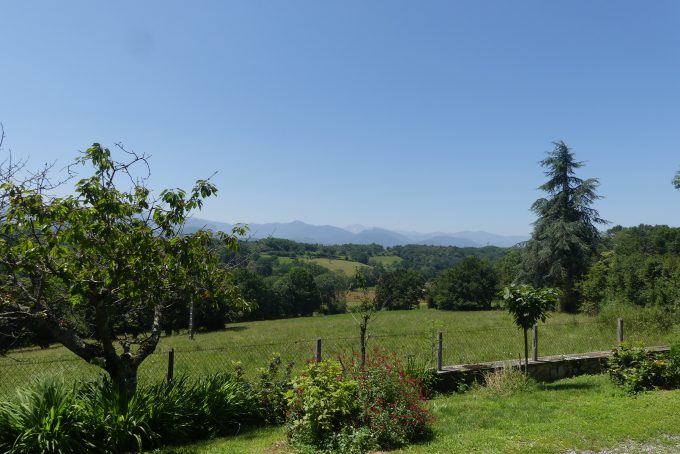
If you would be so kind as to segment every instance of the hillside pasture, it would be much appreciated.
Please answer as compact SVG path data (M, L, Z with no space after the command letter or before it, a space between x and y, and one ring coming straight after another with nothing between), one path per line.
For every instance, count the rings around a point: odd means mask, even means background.
M349 277L354 276L356 269L367 268L370 266L358 262L338 259L320 258L305 258L304 261L321 266L333 272L339 272Z
M401 257L393 255L387 255L383 256L376 256L370 257L369 261L369 265L381 265L385 267L394 266L400 264L403 260Z
M297 367L313 357L316 338L322 338L322 353L324 357L350 357L359 351L358 324L351 314L236 323L221 331L197 334L192 341L185 335L163 336L156 351L140 367L140 381L163 379L167 371L168 351L175 349L175 373L196 376L223 370L231 370L240 363L248 374L255 374L258 368L266 366L273 354L280 354L283 362L294 361ZM437 332L443 332L443 358L446 365L510 359L516 359L523 350L522 333L513 324L508 314L500 311L450 312L431 309L378 312L369 327L369 350L378 347L393 351L414 367L434 367ZM95 377L102 372L97 366L88 364L63 347L56 344L47 349L31 348L14 351L0 358L0 393L7 392L34 379L48 376L70 380ZM594 317L554 313L539 329L539 355L555 355L612 349L616 344L616 327L600 324ZM664 333L652 328L639 328L630 322L626 330L626 338L632 342L642 342L647 345L666 345L674 336L674 330Z

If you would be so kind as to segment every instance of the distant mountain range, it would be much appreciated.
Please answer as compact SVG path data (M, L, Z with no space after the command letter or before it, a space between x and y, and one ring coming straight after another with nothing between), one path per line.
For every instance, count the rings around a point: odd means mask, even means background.
M528 236L508 236L498 235L482 231L464 231L450 234L439 232L425 234L416 232L395 231L376 227L366 227L359 225L354 225L343 228L327 225L313 225L298 221L286 223L248 224L249 230L248 237L255 239L270 237L283 238L299 242L328 245L335 244L368 244L375 243L386 247L411 244L445 246L472 247L481 247L489 245L504 247L508 247L527 240ZM204 228L229 232L234 225L196 218L191 218L187 223L186 228L187 232L195 231Z

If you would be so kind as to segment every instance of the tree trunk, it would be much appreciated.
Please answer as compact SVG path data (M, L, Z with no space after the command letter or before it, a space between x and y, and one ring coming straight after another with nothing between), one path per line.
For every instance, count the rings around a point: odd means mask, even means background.
M137 384L138 366L129 352L127 352L113 359L107 359L105 369L108 373L112 381L113 385L125 402L136 392Z
M363 371L365 367L366 357L366 340L367 324L365 320L360 326L360 366Z
M567 278L566 283L565 281L562 290L562 294L559 301L560 303L560 312L567 313L576 313L578 308L577 294L574 287L574 280L570 278Z
M525 359L525 375L528 375L528 329L524 328L524 339Z

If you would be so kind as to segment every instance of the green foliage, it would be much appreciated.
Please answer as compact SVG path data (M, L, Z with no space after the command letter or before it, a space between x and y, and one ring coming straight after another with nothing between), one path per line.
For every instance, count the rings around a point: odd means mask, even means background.
M642 391L659 388L668 388L676 386L680 383L680 375L677 375L677 346L674 352L673 368L669 359L660 353L647 350L642 347L633 347L625 343L615 350L608 360L608 372L611 379L629 393L634 394Z
M528 373L528 330L540 321L545 321L548 315L548 311L553 308L558 297L559 293L556 289L548 288L536 289L527 283L523 285L514 285L506 286L503 291L503 303L508 311L512 316L515 324L523 330L524 338L525 362L525 374Z
M590 311L595 313L613 303L620 303L648 307L663 307L670 311L677 312L680 307L680 235L680 229L663 226L642 226L629 228L615 227L608 232L606 238L607 249L602 252L579 283L579 288L584 300L584 304Z
M439 309L450 310L473 310L490 309L492 300L497 293L498 278L494 268L488 261L474 257L468 257L452 268L444 271L432 282L428 292L428 304Z
M355 366L353 373L359 384L359 400L362 406L361 420L370 430L378 446L382 449L396 448L417 440L421 440L430 435L432 417L424 405L425 393L422 383L408 374L397 356L375 348L363 367Z
M534 225L534 230L524 253L522 279L538 287L551 286L561 289L560 306L561 311L574 312L578 309L577 304L576 281L587 271L590 260L596 251L599 241L599 232L595 225L606 223L590 205L600 197L596 192L599 182L595 179L583 180L575 176L575 170L583 166L582 162L575 161L573 154L564 142L554 142L555 147L540 164L547 169L544 174L550 179L540 187L549 196L537 200L530 208L539 216Z
M88 426L88 422L83 416L85 409L77 399L74 390L57 381L48 381L33 388L21 390L12 401L0 403L0 451L10 453L80 453L94 450L96 445Z
M244 426L255 423L260 419L261 411L259 396L253 386L242 378L232 374L221 372L198 380L195 391L197 398L195 404L199 409L202 428L207 434L214 435L232 434L237 432Z
M376 449L391 449L429 436L432 417L423 405L424 396L421 383L407 374L398 359L394 356L375 350L364 366L359 361L351 362L348 370L343 371L340 364L332 361L309 365L306 371L294 381L293 388L288 394L290 409L288 428L288 435L291 442L304 450L306 446L322 452L364 453Z
M361 408L357 399L359 390L357 381L345 376L339 363L334 361L324 361L320 363L311 363L303 373L293 380L293 389L287 392L289 411L288 436L293 444L323 447L336 433L340 433L343 427L351 427L356 424Z
M401 258L400 267L412 269L416 270L423 274L426 278L431 279L444 270L453 267L465 258L471 256L488 259L492 262L502 257L507 253L507 249L494 246L474 247L435 246L419 245L407 245L403 246L395 246L387 249L387 253Z
M602 308L597 315L597 320L600 325L612 327L616 325L618 318L622 318L625 322L626 329L641 333L669 333L676 324L680 323L679 313L675 311L670 311L668 307L659 306L641 307L626 303L609 303Z
M190 235L182 235L183 223L193 210L200 209L204 199L218 192L209 180L198 180L192 190L164 190L155 198L144 185L144 179L133 174L133 167L139 166L148 171L146 157L127 152L130 162L118 162L112 158L110 150L95 143L69 168L73 172L81 166L90 167L92 174L77 181L73 193L65 196L50 194L49 175L44 172L22 178L14 171L1 172L0 198L3 208L0 214L0 264L5 272L0 275L0 314L18 321L25 327L36 332L46 332L87 362L101 364L120 388L134 393L137 368L154 350L160 335L163 312L169 302L195 297L210 305L222 302L229 307L245 309L244 301L239 297L213 249L216 240L229 249L237 246L236 235L244 233L244 227L237 226L231 234L200 232Z
M526 376L520 369L509 366L506 366L493 372L484 373L484 386L480 386L478 389L481 394L496 396L508 396L513 394L535 390L536 386L536 382Z
M292 387L292 370L294 363L290 361L282 372L281 367L281 357L277 354L272 358L268 367L260 370L259 377L259 381L255 383L255 388L264 420L269 424L281 424L285 421L288 405L286 396Z
M149 396L141 392L128 397L108 380L102 382L86 384L80 391L80 398L85 409L83 417L90 425L89 430L93 437L99 443L98 449L111 452L141 452L143 448L156 445L159 441L159 435L154 432L149 424Z
M382 275L376 288L375 299L376 305L382 309L412 309L417 307L421 299L424 295L425 280L423 276L417 271L409 269L397 269Z
M511 285L505 287L502 294L505 307L512 316L515 323L518 327L527 330L540 321L544 322L549 315L548 311L553 308L557 299L558 293L555 289L549 288L536 289L530 285L526 284L522 285Z
M321 305L321 298L313 276L309 271L301 267L294 267L287 273L274 283L274 291L278 296L281 305L284 309L285 313L295 315L310 315L314 312L319 310Z

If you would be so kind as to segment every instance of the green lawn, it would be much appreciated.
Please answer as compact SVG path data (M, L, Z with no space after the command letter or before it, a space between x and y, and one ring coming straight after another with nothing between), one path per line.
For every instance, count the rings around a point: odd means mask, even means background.
M143 362L140 371L140 382L160 379L166 374L168 350L175 348L175 373L198 375L232 368L235 361L240 361L248 373L254 374L257 368L265 366L272 354L278 351L284 361L295 361L297 365L312 357L316 337L321 337L323 357L347 356L359 351L358 327L351 314L253 322L235 323L223 331L197 335L192 342L185 334L162 338L156 353ZM423 366L434 366L436 332L443 331L444 364L471 363L494 360L515 359L523 349L521 332L515 328L509 316L502 311L450 312L427 309L379 312L369 326L369 349L378 346L395 351L406 361ZM0 358L0 394L45 376L61 376L69 380L94 377L100 370L96 366L88 365L64 348L56 345L47 350L31 349L15 352ZM539 329L539 355L563 354L610 349L615 345L616 331L614 326L601 326L593 318L583 315L554 314ZM674 334L651 331L643 332L630 328L626 330L626 337L633 341L643 341L648 345L668 344Z
M680 391L657 391L644 393L634 397L625 394L613 386L605 375L597 376L585 376L562 380L552 384L538 385L533 389L505 396L494 395L477 390L465 393L437 397L429 403L435 418L433 439L426 443L409 446L395 453L554 453L562 453L571 449L584 450L600 450L628 440L643 442L651 440L663 444L662 434L680 434L680 414L677 410L680 402ZM186 453L252 453L267 452L280 454L288 453L282 428L272 428L237 437L219 439L167 452Z

